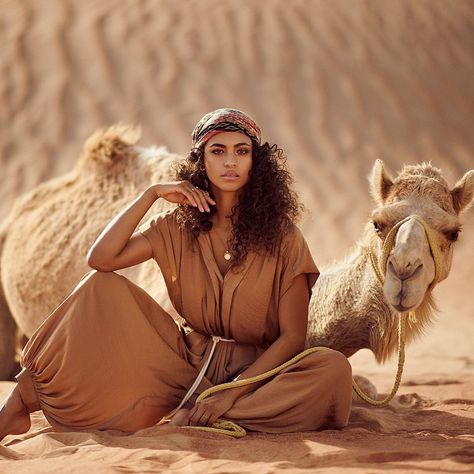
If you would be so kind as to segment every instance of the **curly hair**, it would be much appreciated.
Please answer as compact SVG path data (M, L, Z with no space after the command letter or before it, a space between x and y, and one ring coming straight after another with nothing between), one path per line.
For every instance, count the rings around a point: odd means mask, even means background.
M300 216L303 207L298 201L297 194L289 187L294 181L286 166L286 155L276 144L271 145L267 142L261 145L252 139L252 164L248 181L240 194L238 203L233 207L231 216L232 230L229 245L229 249L233 257L231 263L234 268L239 266L250 250L260 253L274 254L283 238ZM189 181L194 185L206 191L213 197L204 166L204 146L200 148L193 148L183 162L178 162L175 167L176 179ZM192 206L180 205L177 210L177 221L180 226L189 230L195 238L202 232L209 232L212 227L211 216L217 212L216 206L210 205L211 213L202 213Z

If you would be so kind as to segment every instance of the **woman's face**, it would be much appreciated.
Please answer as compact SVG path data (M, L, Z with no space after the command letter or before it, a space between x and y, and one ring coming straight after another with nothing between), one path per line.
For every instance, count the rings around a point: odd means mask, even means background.
M245 134L240 132L230 131L224 131L213 136L205 143L204 150L204 163L207 176L214 195L217 190L228 192L235 192L240 190L249 180L249 175L252 165L252 140Z

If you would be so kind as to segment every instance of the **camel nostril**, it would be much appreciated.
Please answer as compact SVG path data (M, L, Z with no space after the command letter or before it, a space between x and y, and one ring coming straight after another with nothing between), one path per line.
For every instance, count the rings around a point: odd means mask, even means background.
M403 270L397 269L391 260L389 260L388 265L388 271L399 280L404 281L410 279L415 278L421 273L423 269L423 265L420 261L413 263L407 263Z
M422 272L423 268L423 264L421 262L415 269L410 277L411 278L415 278Z
M398 277L398 274L391 260L389 260L388 265L388 271L393 274L393 275Z

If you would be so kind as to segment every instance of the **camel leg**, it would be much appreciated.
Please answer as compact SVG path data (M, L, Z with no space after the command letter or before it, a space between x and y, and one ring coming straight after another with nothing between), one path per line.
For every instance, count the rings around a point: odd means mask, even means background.
M11 314L6 301L0 283L0 380L10 380L17 365L15 361L16 335L16 325Z

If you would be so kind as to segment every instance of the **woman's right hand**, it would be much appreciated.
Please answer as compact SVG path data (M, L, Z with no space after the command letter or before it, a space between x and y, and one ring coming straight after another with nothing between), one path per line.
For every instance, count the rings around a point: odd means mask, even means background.
M152 187L158 198L162 198L172 203L185 204L196 207L202 212L210 212L209 204L214 205L216 204L206 191L204 191L197 187L193 186L191 182L185 180L182 181L158 184L153 185Z

